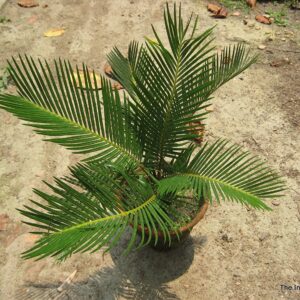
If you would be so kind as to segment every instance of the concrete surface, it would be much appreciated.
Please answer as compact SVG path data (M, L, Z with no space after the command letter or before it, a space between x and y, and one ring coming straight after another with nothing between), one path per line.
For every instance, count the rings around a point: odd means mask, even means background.
M239 17L230 16L223 20L210 18L206 8L206 2L191 0L182 2L185 16L193 12L200 15L200 31L216 24L216 43L218 51L226 44L242 40L261 53L260 62L216 92L213 106L214 110L207 124L208 138L225 137L243 145L266 160L286 178L289 189L284 198L274 205L268 201L275 211L265 213L248 210L236 204L224 203L220 206L210 207L204 220L193 229L191 239L180 249L167 253L160 253L148 248L124 258L117 256L123 244L103 258L101 253L76 255L60 265L51 259L46 259L38 262L21 260L20 254L34 242L28 227L20 223L21 217L15 209L27 203L33 196L32 188L42 188L42 181L66 174L68 166L76 161L76 157L57 145L46 143L14 117L0 110L0 214L7 214L8 222L5 230L0 231L0 299L185 299L189 300L232 299L254 300L261 299L300 299L300 291L283 289L281 285L300 285L299 239L300 179L300 107L299 12L289 12L290 25L286 28L255 23L253 12L249 17L247 26L243 24L244 13ZM25 9L17 6L15 1L9 1L0 11L0 15L11 19L10 23L0 24L0 68L4 69L6 58L22 53L50 59L59 57L68 58L74 63L85 62L100 72L105 62L105 56L115 44L124 51L131 39L142 40L144 35L152 36L150 26L151 22L162 32L162 9L164 1L155 0L85 1L40 1L40 7ZM65 27L64 36L52 38L42 37L47 29ZM78 272L70 285L60 293L56 289L74 270ZM274 68L270 64L279 61L288 61ZM256 49L261 43L268 47L262 51ZM265 7L259 6L258 10L263 11Z

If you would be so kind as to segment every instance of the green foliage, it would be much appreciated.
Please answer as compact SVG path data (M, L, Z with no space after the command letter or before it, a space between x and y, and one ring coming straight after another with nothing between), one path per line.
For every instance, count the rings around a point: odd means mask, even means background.
M290 0L292 1L288 1L290 5L289 6L293 9L299 9L300 8L299 4L299 0Z
M219 203L221 199L234 201L250 205L256 208L265 209L270 209L261 199L266 198L278 197L283 190L283 182L276 173L269 168L259 159L242 150L240 146L235 145L227 146L228 142L225 140L219 140L210 145L206 144L199 149L191 161L183 166L173 174L160 181L158 190L160 194L177 193L183 190L192 190L197 194L199 198L202 196L212 202L215 198Z
M114 161L119 164L126 163L130 161L139 161L141 153L134 136L125 120L127 114L117 91L113 90L110 82L103 78L101 96L97 84L97 80L94 71L91 76L86 67L83 63L85 90L83 86L78 67L73 69L68 61L54 61L55 72L51 71L49 64L40 60L35 61L31 58L19 56L20 64L13 58L9 65L10 73L17 87L20 96L13 96L4 94L0 95L0 106L28 123L27 124L34 127L37 133L49 136L46 140L61 144L75 153L94 154L88 157L85 161ZM79 82L77 83L75 77L76 73Z
M56 178L55 185L49 185L51 193L35 190L42 201L32 200L32 206L26 206L20 212L32 221L24 221L34 227L41 238L33 247L24 253L25 258L53 256L64 259L77 252L96 251L102 247L109 249L117 243L127 227L132 227L131 236L126 252L135 246L137 235L142 236L137 248L161 238L168 244L172 242L171 232L181 238L177 228L192 218L191 213L198 209L204 199L210 201L231 200L263 209L269 209L262 199L278 196L285 186L276 173L236 145L228 146L224 139L201 147L193 142L199 136L196 127L208 116L205 108L209 105L215 90L257 61L242 44L227 47L219 54L214 54L212 27L198 36L196 32L198 19L191 16L185 25L181 16L181 7L171 12L167 4L164 14L164 20L168 43L153 29L154 38L147 38L143 45L132 41L125 56L116 47L108 56L114 75L126 90L123 94L113 89L111 83L102 77L100 86L95 75L83 63L82 68L84 75L80 76L79 67L73 68L69 62L60 59L52 64L25 56L20 56L9 61L10 73L18 89L18 96L0 93L0 107L12 113L23 120L39 134L46 136L46 140L62 145L76 153L86 154L84 161L71 168L71 175L62 179Z
M7 68L2 71L2 75L0 77L0 92L1 92L5 91L9 83L10 79L10 77L8 69Z
M245 13L249 13L250 12L250 8L245 0L220 0L220 4L221 3L227 8L232 10L236 10L236 9L244 11Z
M288 24L288 20L286 18L287 12L286 14L286 9L287 8L283 7L278 11L269 10L265 12L270 16L270 17L274 19L274 23L279 26L287 26Z
M135 41L129 45L127 58L116 48L107 56L114 71L114 75L126 89L132 98L132 110L134 126L139 129L138 135L143 145L147 165L160 170L165 158L176 158L194 136L191 132L189 124L203 121L207 112L203 109L208 106L211 94L218 88L229 80L238 75L255 61L257 57L250 57L242 44L225 48L220 55L213 54L212 37L212 27L200 35L194 36L198 18L191 27L191 17L184 27L180 12L177 17L175 7L173 18L168 8L164 12L164 17L169 46L171 50L164 44L153 27L153 32L156 40L146 38L146 44L140 47Z
M166 242L170 243L170 236L167 225L173 228L176 226L159 205L159 200L149 183L142 182L136 178L128 176L123 170L120 178L124 180L123 185L113 176L117 171L112 168L106 167L79 165L72 169L72 174L77 183L74 188L64 180L55 178L56 186L48 185L55 194L50 195L38 190L34 190L47 204L42 204L32 200L33 204L44 211L42 212L30 207L25 206L26 210L20 210L22 214L34 220L36 223L27 223L46 232L33 248L23 254L25 258L52 256L56 256L60 259L64 259L74 253L90 251L94 252L109 243L109 248L115 244L128 225L132 226L131 238L127 247L127 252L133 247L138 229L142 237L139 246L149 243L153 232L156 242L158 238L158 227L162 232ZM145 227L150 234L146 240L145 236ZM75 188L79 187L83 190L79 191Z
M2 24L7 23L11 21L10 19L4 16L0 16L0 24Z

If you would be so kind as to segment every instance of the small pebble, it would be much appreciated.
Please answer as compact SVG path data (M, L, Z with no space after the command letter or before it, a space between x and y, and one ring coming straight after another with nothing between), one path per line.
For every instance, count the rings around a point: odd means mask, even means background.
M294 32L293 31L289 31L285 30L284 33L288 35L294 35Z
M281 38L282 41L286 41L286 38Z
M211 107L207 107L204 109L208 112L213 112L215 110Z
M236 11L232 13L232 16L240 16L240 12L238 11Z
M263 50L266 48L266 45L260 45L259 44L258 49Z
M255 28L256 30L260 30L262 28L259 26L255 26Z
M226 234L223 234L222 236L222 240L226 241L227 242L231 242L234 240Z
M274 206L279 206L280 204L280 202L278 201L273 200L272 203Z

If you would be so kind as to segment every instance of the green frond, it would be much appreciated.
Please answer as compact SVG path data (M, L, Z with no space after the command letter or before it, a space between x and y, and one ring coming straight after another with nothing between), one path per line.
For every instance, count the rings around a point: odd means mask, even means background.
M165 158L176 158L193 138L198 137L192 130L191 125L195 122L203 121L208 112L203 109L210 105L211 95L215 89L243 71L255 61L255 57L251 57L243 45L226 48L220 56L213 53L214 48L211 44L213 40L212 35L213 27L198 36L195 33L198 18L192 23L192 15L185 25L181 15L181 6L178 11L175 5L172 13L167 4L164 14L164 21L169 45L164 44L153 26L154 40L147 37L144 45L140 46L135 42L130 43L127 58L116 48L109 54L108 58L115 75L128 92L132 99L132 122L142 144L146 163L160 169Z
M223 49L220 54L215 55L212 60L212 70L211 75L214 82L214 86L211 92L212 92L219 88L219 87L238 75L250 66L257 61L258 55L250 56L249 54L249 50L246 49L243 44L238 44L233 46L228 46Z
M170 193L177 193L183 190L193 190L199 197L202 196L212 202L214 198L219 202L221 199L235 201L244 204L248 204L256 208L270 209L262 200L263 199L282 196L280 194L285 188L284 182L272 169L268 167L259 159L242 150L239 146L235 145L227 146L228 142L225 140L219 140L211 145L205 144L202 148L198 149L194 158L186 165L182 167L181 171L160 181L159 184L159 193L163 194Z
M43 64L40 60L35 61L31 58L19 56L19 63L13 58L10 63L10 72L18 88L19 96L15 96L4 94L0 94L0 107L12 113L34 128L37 133L49 136L46 140L61 144L76 153L94 154L86 159L90 161L118 161L118 163L135 162L140 162L141 156L141 150L138 142L133 133L130 135L130 129L126 121L126 111L118 93L107 80L101 77L101 95L97 86L100 82L96 78L95 72L90 72L83 63L83 77L77 66L74 71L69 62L60 60L54 62L56 72L52 72L47 60Z
M138 247L148 244L153 235L157 243L159 230L163 236L166 243L171 243L169 228L176 230L176 226L161 207L158 199L151 187L146 181L142 182L136 178L129 175L123 170L122 177L126 184L119 182L113 178L111 169L79 165L72 169L73 178L78 182L78 186L73 187L64 180L56 179L56 186L48 185L54 194L50 195L35 189L35 193L41 197L46 204L32 201L36 208L25 206L26 210L20 210L22 214L34 221L34 223L24 222L37 228L42 236L31 249L23 253L23 258L43 258L47 256L54 256L62 260L77 252L94 252L105 246L109 249L117 244L122 234L129 225L132 227L131 237L127 245L126 254L136 243L138 230L141 237Z

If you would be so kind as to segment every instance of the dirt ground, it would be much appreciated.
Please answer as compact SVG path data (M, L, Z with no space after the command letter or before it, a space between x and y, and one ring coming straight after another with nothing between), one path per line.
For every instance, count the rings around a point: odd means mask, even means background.
M279 201L269 200L274 212L259 212L229 203L210 207L204 220L194 228L190 239L179 249L164 253L147 248L123 258L118 256L123 244L103 257L102 253L76 255L60 265L52 259L46 259L38 262L21 260L20 254L33 243L28 227L20 223L21 217L15 208L21 208L33 195L32 188L43 188L42 179L51 181L52 176L61 176L67 173L67 167L78 159L61 147L45 142L14 117L2 111L0 117L0 214L7 214L7 223L0 233L0 300L23 299L185 299L191 300L232 299L254 300L259 299L300 299L300 290L290 290L282 286L300 286L300 66L300 11L289 11L289 26L263 25L254 21L254 11L248 17L248 24L244 25L245 12L238 16L230 16L226 19L212 19L206 9L206 1L182 0L184 15L194 12L200 15L200 30L218 24L215 32L218 49L229 43L244 41L261 55L258 63L223 87L215 95L213 110L207 123L208 137L224 137L243 145L266 160L286 178L288 187L285 197ZM105 62L105 56L115 44L124 50L131 39L142 40L144 35L151 36L151 22L162 32L162 9L165 1L154 0L84 1L39 1L39 7L25 9L16 5L16 1L5 1L0 11L0 15L9 18L12 22L0 24L0 69L4 68L8 57L22 53L44 58L68 58L74 63L85 62L100 72ZM66 28L63 36L50 38L43 37L43 32L56 27ZM62 293L56 290L74 270L78 270L72 283L62 288ZM263 50L256 48L262 44L267 47ZM263 11L266 7L259 5L258 10ZM263 5L274 8L271 3Z

